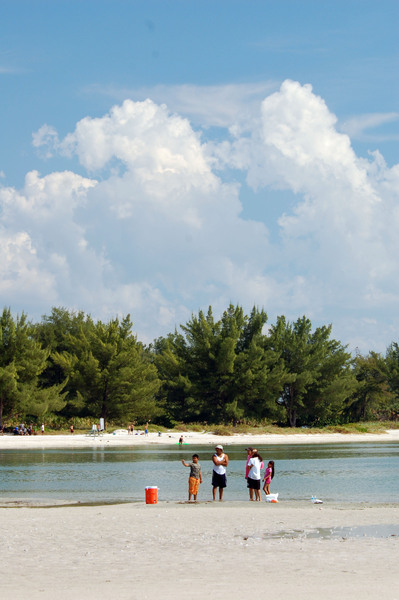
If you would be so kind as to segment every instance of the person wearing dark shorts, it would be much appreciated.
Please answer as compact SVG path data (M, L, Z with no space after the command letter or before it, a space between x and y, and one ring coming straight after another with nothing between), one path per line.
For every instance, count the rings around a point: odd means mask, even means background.
M260 490L260 480L252 479L253 478L248 478L248 480L247 487L254 490Z
M219 501L222 501L224 488L226 487L226 468L228 464L228 455L223 452L223 446L217 445L215 448L215 453L212 457L213 465L212 480L213 496L213 500L216 501L216 490L219 489Z
M215 488L225 488L227 484L226 481L226 474L219 474L214 471L213 470L212 477L212 486Z
M254 501L254 494L256 501L261 501L260 484L261 476L260 478L260 473L262 458L258 453L254 451L251 458L248 462L249 470L247 481L247 486L249 489L250 501Z

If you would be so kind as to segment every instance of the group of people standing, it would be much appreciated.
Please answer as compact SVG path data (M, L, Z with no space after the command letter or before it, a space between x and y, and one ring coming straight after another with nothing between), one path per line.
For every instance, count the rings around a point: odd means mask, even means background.
M264 466L263 461L256 448L249 447L246 449L247 455L245 477L247 481L247 486L249 490L249 496L251 501L261 501L261 470ZM222 445L215 446L215 452L212 457L213 466L212 477L212 486L213 500L216 501L217 491L219 489L219 501L223 501L223 492L227 484L226 477L226 472L229 461L228 455L225 453ZM202 481L201 467L198 454L192 455L192 462L188 463L184 460L181 461L183 465L190 468L188 501L190 502L192 497L196 503L199 486ZM269 461L264 473L263 482L263 490L266 495L270 494L270 483L274 476L274 461Z
M13 434L16 435L36 435L37 433L37 426L32 424L26 427L24 423L22 423L18 426L13 427ZM44 423L42 423L40 430L41 430L41 434L44 435L44 429L45 431ZM3 434L4 432L4 427L2 426L0 430Z

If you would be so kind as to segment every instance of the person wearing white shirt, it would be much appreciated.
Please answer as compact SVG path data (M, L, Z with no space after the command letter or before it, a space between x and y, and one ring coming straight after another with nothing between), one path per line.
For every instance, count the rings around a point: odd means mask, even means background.
M254 501L254 495L256 501L261 501L260 483L261 477L261 469L262 457L255 451L248 463L249 471L247 481L247 486L249 489L250 501Z
M215 453L212 457L213 465L212 479L213 495L213 500L216 501L216 491L219 487L219 501L222 501L224 488L226 487L226 468L228 464L228 455L223 452L223 446L218 444L215 448Z

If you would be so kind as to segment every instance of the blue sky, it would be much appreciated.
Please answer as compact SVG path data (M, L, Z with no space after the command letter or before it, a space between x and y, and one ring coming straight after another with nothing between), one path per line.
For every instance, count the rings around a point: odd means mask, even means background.
M233 301L249 311L254 304L267 310L271 324L280 313L293 320L305 313L315 325L333 323L333 335L353 349L384 351L390 342L398 339L399 112L398 101L399 5L396 0L308 1L128 1L0 0L0 303L37 320L56 306L80 309L102 319L130 312L139 338L148 342L187 321L191 314L211 304L217 316Z

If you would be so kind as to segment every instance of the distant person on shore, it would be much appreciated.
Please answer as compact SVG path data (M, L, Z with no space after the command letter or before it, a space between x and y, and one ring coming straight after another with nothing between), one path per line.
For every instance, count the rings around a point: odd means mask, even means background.
M148 436L148 421L145 426L145 433L144 431L145 436Z
M73 434L74 432L74 428L73 423L70 427L70 433Z
M183 444L183 435L181 435L179 439L179 445L182 446Z
M41 432L43 436L44 434L45 427L43 422L41 425Z
M226 469L228 465L228 455L223 452L223 446L218 444L215 448L215 453L212 457L213 467L212 478L213 496L213 500L216 501L216 491L219 487L219 501L223 501L223 493L226 486Z
M194 502L197 502L197 497L199 486L199 484L202 484L202 477L201 466L199 462L199 457L197 453L192 456L192 462L188 463L183 460L180 462L186 467L190 467L190 473L188 483L188 502L192 501L191 500L191 496L193 496Z
M266 469L265 472L263 480L264 483L263 490L267 496L268 495L270 494L270 485L272 478L273 480L275 470L274 467L274 461L270 460Z
M262 457L258 453L254 451L248 465L250 468L248 475L247 484L249 491L250 501L261 501L260 483L261 479L261 467Z

